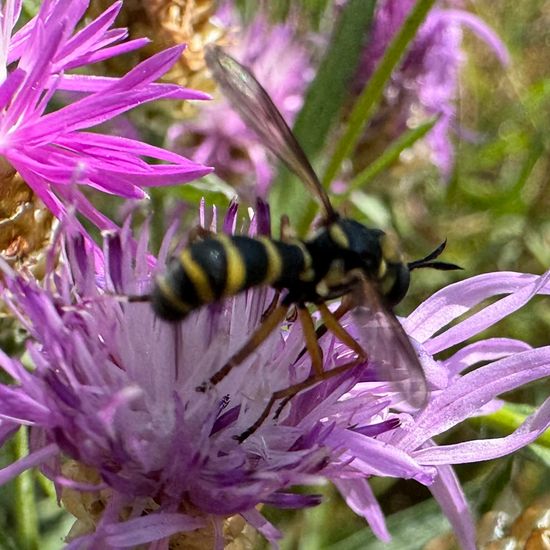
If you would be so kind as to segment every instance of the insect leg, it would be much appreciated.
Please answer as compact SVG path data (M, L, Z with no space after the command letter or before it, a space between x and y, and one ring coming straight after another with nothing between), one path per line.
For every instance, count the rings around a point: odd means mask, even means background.
M338 321L350 308L350 303L342 303L333 314L324 303L317 305L322 317L324 324L319 328L325 328L324 332L329 331L333 333L341 342L345 344L357 354L357 358L342 366L341 368L350 368L366 360L367 356L365 352L355 339L346 331ZM275 419L279 416L286 405L297 392L301 391L300 387L295 393L290 392L278 407L275 415ZM316 372L316 376L319 381L329 378L334 369L327 371ZM318 329L315 336L318 340ZM311 353L308 347L308 352Z
M243 347L228 360L223 367L219 370L206 382L197 387L196 390L200 392L205 392L208 388L217 384L230 373L232 369L240 364L269 336L275 328L281 324L286 316L289 306L282 302L258 327Z
M286 318L287 322L292 323L294 323L297 319L298 317L297 308L293 303L290 308ZM306 353L306 348L304 348L304 353Z
M311 315L307 309L303 304L298 304L297 308L299 319L303 329L306 347L312 361L312 370L317 376L321 376L323 373L323 358L322 351L319 345L313 322Z
M307 351L310 355L312 360L312 374L303 381L273 393L259 418L246 430L236 438L239 442L243 442L259 428L269 415L277 400L282 399L275 413L274 418L278 418L285 406L296 394L309 387L343 373L357 366L366 359L366 354L361 347L341 325L338 321L350 308L350 304L343 302L333 314L325 304L319 304L318 307L324 322L325 331L330 331L341 341L357 353L357 357L351 361L325 372L322 367L322 352L318 342L318 336L315 330L310 313L303 304L298 304L297 308L300 321L303 328Z
M279 302L280 297L281 293L279 290L276 290L272 300L264 312L262 313L261 320L263 322L271 315L277 306Z
M346 313L353 307L353 303L345 297L344 297L337 309L333 312L330 313L337 321ZM326 324L320 324L316 330L316 339L319 340L328 330ZM300 359L308 350L304 347L298 356L296 361Z
M338 320L339 318L334 315L324 303L318 304L318 305L324 324L328 330L334 334L341 342L345 344L357 354L359 358L363 359L367 358L365 352L355 339L342 327Z
M303 381L273 393L268 403L259 418L247 429L235 438L241 443L254 433L259 428L269 415L274 405L279 399L283 399L274 416L275 419L280 415L285 405L298 393L316 384L341 374L357 366L362 362L362 358L357 358L352 361L340 366L324 372L320 375L315 373L311 375Z

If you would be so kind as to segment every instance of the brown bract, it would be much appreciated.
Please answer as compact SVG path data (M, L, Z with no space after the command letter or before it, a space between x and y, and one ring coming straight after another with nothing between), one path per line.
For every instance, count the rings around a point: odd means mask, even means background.
M163 80L211 93L216 87L208 75L204 58L205 47L210 44L223 44L226 31L214 15L216 4L213 0L131 0L125 1L117 21L117 26L128 27L131 39L146 37L152 40L149 45L129 55L116 59L117 64L124 62L128 65L109 68L117 72L125 71L138 62L169 47L182 44L187 46L178 63L164 76ZM90 9L91 15L95 16L105 10L111 2L107 0L93 0ZM138 55L139 59L131 58Z
M38 278L42 277L45 263L46 251L51 239L54 219L51 213L23 180L19 174L4 160L0 158L0 256L16 269L27 268Z
M93 533L112 495L111 489L103 489L96 491L78 491L70 488L64 487L62 491L61 500L63 507L76 518L66 539L67 542L84 535ZM223 522L224 550L253 550L258 539L258 534L255 529L248 525L242 516L237 515L226 518ZM206 526L202 528L172 536L169 543L169 550L203 550L215 547L215 525L206 518ZM67 460L62 467L62 474L67 478L80 483L99 486L101 478L97 470L73 460ZM193 517L199 517L202 513L184 501L179 511ZM149 498L144 510L144 514L155 512L159 506L153 499ZM131 510L127 510L127 514L122 519L128 519Z

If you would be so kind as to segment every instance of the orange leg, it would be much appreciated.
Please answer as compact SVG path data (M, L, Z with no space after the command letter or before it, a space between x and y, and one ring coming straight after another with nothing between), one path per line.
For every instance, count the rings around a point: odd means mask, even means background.
M321 376L323 373L323 358L322 351L319 345L311 315L307 309L303 304L298 304L297 309L299 318L303 329L306 347L312 361L312 370L317 376Z
M259 418L248 428L238 436L234 437L241 443L258 429L268 417L274 405L279 399L283 399L276 412L273 418L278 418L286 404L298 393L316 384L324 381L341 374L351 369L361 363L362 358L356 358L356 359L343 365L324 372L320 375L314 373L303 381L273 393L268 403Z
M275 403L280 399L283 399L275 413L274 418L278 418L287 403L299 392L318 383L343 373L366 360L366 354L361 347L337 321L349 310L349 305L343 303L333 314L324 303L318 305L324 324L325 329L331 332L341 341L358 354L352 361L325 372L322 367L322 351L318 343L318 335L314 328L313 321L307 309L302 304L298 304L298 313L304 332L306 348L312 359L312 367L310 376L303 381L273 393L268 403L259 418L246 430L235 438L240 442L244 441L259 428L269 415Z
M275 293L272 300L264 312L262 313L261 320L262 323L271 315L277 306L279 302L281 291L279 290L275 290Z
M337 321L346 313L351 309L352 305L349 300L348 301L345 296L338 308L333 312L330 313ZM328 330L326 324L321 324L316 330L316 337L318 341ZM300 359L306 352L308 348L304 348L297 357L296 361Z
M318 305L324 324L328 330L334 334L341 342L345 344L357 354L361 358L365 358L365 352L359 344L342 326L338 321L339 317L332 313L324 303L318 304Z
M275 308L259 326L248 340L239 351L232 356L221 369L216 372L209 380L196 388L197 391L202 392L207 391L209 387L214 386L229 374L232 369L242 363L258 346L262 344L275 328L279 326L285 319L289 306L282 304Z

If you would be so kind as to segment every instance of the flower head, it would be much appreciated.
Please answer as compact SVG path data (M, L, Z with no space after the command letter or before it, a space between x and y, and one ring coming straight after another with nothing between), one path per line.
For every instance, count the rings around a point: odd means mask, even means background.
M196 120L176 124L170 129L168 137L172 147L202 162L215 167L217 175L235 187L243 197L266 196L275 173L267 152L252 131L248 129L239 116L226 100L221 99L203 106ZM261 11L250 24L240 31L238 38L233 44L230 36L226 50L240 62L251 69L268 92L288 123L292 123L302 104L304 91L313 74L305 45L298 40L290 23L271 25ZM240 24L229 2L217 14L226 26L234 28Z
M516 432L506 438L436 446L432 438L467 418L498 407L495 396L550 374L550 347L535 349L514 339L489 339L464 346L442 362L433 356L477 334L520 307L535 294L550 294L549 278L512 273L489 274L467 280L439 291L402 322L417 347L432 392L424 409L415 413L400 411L398 394L386 380L377 379L367 362L309 388L293 398L275 420L271 415L242 445L234 439L256 421L273 393L307 377L311 368L300 324L287 320L252 355L207 393L198 393L195 388L220 368L257 327L274 294L268 289L255 289L218 304L197 310L178 326L160 321L147 303L122 303L114 294L143 294L151 289L152 271L146 252L147 232L142 233L137 248L129 247L129 223L120 231L106 233L103 258L86 254L75 226L68 221L63 266L46 278L46 289L4 267L5 298L33 338L27 349L35 368L29 372L17 361L0 352L0 364L16 383L0 385L0 432L2 443L21 425L31 425L31 455L0 471L1 483L29 467L37 466L58 485L68 510L79 510L79 528L70 547L125 547L192 536L206 529L221 543L221 521L237 513L272 542L280 536L255 507L265 502L283 508L317 505L317 495L291 493L289 488L324 478L335 483L352 509L366 518L379 538L389 539L383 516L366 480L372 475L411 478L429 487L454 525L466 550L475 548L466 501L452 470L452 464L499 457L533 441L550 424L550 400ZM326 371L347 363L353 352L328 333L320 338ZM448 324L492 296L506 294L503 298L449 328ZM260 207L250 231L265 231L267 212ZM224 230L234 230L237 210L233 205L225 221ZM342 319L350 332L362 339L352 317ZM158 261L163 265L172 227ZM480 361L487 364L463 375Z
M14 33L21 8L21 1L7 0L2 7L0 62L0 171L5 176L3 187L16 171L56 217L62 217L68 202L100 228L112 228L114 224L94 208L77 186L86 186L126 198L141 198L146 196L143 188L185 182L205 174L210 170L178 155L132 139L90 132L86 130L147 102L159 99L205 99L204 94L172 85L153 83L177 61L182 47L171 48L143 62L120 78L68 73L143 46L147 40L139 39L124 42L126 30L112 27L122 2L116 2L97 18L81 28L76 28L88 5L88 0L63 1L49 0L42 2L37 15ZM71 92L79 98L57 108L52 100L57 91ZM162 160L162 164L148 164L143 158Z
M455 103L458 92L458 75L465 56L462 46L462 27L469 28L489 45L504 65L508 60L507 50L498 37L482 20L468 12L452 8L456 1L450 0L446 2L442 0L427 16L400 68L393 73L385 96L386 108L383 116L391 120L384 120L384 129L389 132L388 139L393 139L412 124L417 124L419 118L437 117L437 122L426 138L431 153L432 161L439 169L445 178L449 177L453 167L454 154L449 134L455 129L456 107ZM357 76L356 85L361 88L373 72L390 42L401 26L415 3L411 0L384 0L377 5L372 31L366 48L363 53L361 66Z

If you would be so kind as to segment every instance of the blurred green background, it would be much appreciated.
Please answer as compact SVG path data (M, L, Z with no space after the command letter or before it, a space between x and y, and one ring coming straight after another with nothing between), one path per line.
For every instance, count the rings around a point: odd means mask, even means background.
M464 272L416 272L411 291L396 312L405 315L436 290L453 281L481 273L502 270L541 273L550 268L550 0L477 0L465 3L466 8L480 16L500 35L511 53L511 65L503 68L486 45L465 30L465 47L469 57L462 70L458 109L461 126L477 135L474 141L456 138L456 166L449 183L443 183L437 169L408 150L371 180L366 187L338 200L349 216L396 230L408 257L420 258L446 237L449 243L443 259L462 265ZM326 498L322 505L312 510L283 512L268 509L264 511L286 535L281 548L299 550L418 549L449 528L426 489L412 482L374 479L373 487L387 516L394 542L387 547L376 541L362 519L350 512L331 486L317 488ZM550 452L548 443L531 447L494 462L457 468L475 512L481 516L495 509L517 514L531 504L548 509L548 502L539 499L550 492ZM33 514L38 514L41 550L58 549L71 521L56 505L50 482L30 472L16 482L0 488L0 549L23 549L21 529L33 523ZM513 336L535 345L549 344L550 314L547 299L539 298L489 331L493 335ZM205 184L152 192L156 236L163 235L164 212L174 198L191 200L190 224L199 198L204 194L210 202L228 203L227 191L212 193ZM523 408L513 409L509 418L478 420L445 435L442 442L506 435L523 416ZM537 406L550 392L548 380L516 392L509 400L528 406ZM302 15L314 26L323 26L323 15L332 3L320 0L302 0ZM16 502L19 490L30 491L38 507L26 511L30 518L17 517ZM271 2L274 18L284 18L291 2ZM95 198L102 210L116 217L117 201ZM447 539L438 539L428 547L433 550L453 547ZM22 437L5 452L19 454L24 441ZM149 139L161 144L162 136L153 125ZM258 3L241 1L243 11L250 14ZM136 124L153 115L149 111L136 114ZM7 456L1 455L0 466L10 463ZM280 209L275 190L274 209ZM281 175L281 182L288 184L288 175Z

